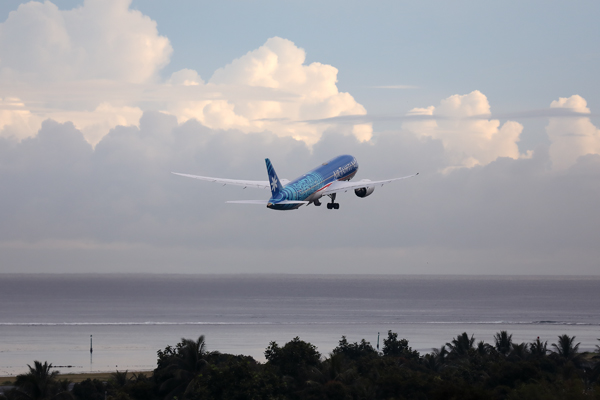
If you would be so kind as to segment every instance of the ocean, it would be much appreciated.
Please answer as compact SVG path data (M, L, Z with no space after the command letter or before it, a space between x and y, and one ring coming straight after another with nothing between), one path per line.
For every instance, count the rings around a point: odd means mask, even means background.
M379 333L380 347L389 329L406 339L412 348L424 353L441 346L463 332L492 344L495 333L505 329L513 335L513 342L531 342L538 337L550 346L560 334L574 335L582 350L593 350L600 341L600 277L510 277L321 275L122 275L84 274L0 275L0 376L10 376L24 372L34 360L51 362L63 373L152 370L156 367L156 351L178 343L182 337L195 339L205 334L208 349L228 353L249 355L264 362L264 351L271 341L283 344L297 336L316 345L325 357L344 335L352 342L365 339L376 347ZM94 352L90 354L90 335Z

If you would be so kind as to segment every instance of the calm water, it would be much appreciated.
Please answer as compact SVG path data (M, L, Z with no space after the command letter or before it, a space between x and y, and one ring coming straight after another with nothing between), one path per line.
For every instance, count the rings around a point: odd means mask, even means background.
M492 342L493 333L508 329L516 342L533 340L538 336L552 344L560 334L576 335L582 349L593 349L600 337L600 278L479 277L368 276L208 275L0 275L0 376L22 373L33 360L48 361L59 366L73 366L60 371L67 372L130 370L149 370L155 367L156 351L169 344L174 345L183 337L192 338L204 333L210 350L249 355L263 361L263 351L272 340L282 344L297 336L316 345L321 353L326 354L334 348L342 335L354 342L364 338L376 345L378 331L384 336L388 330L398 332L415 349L426 352L447 342L462 332L474 333L477 339ZM94 342L93 359L89 358L90 334Z

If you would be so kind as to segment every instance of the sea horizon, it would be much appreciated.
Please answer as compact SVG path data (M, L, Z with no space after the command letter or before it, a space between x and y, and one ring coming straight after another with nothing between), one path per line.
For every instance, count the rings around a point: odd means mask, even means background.
M152 370L155 366L157 350L177 344L182 337L196 338L203 333L210 351L249 355L260 361L264 360L263 352L272 340L282 344L297 336L316 345L323 356L327 356L344 334L352 343L364 339L376 347L391 330L409 341L409 345L423 354L441 346L464 331L491 344L494 333L505 330L512 334L514 342L531 342L539 337L550 346L560 333L576 336L582 351L593 350L600 335L600 296L596 295L599 277L495 276L280 274L92 274L0 274L0 300L4 306L0 310L0 376L10 376L22 372L35 360L46 361L62 366L61 372L104 372L118 370ZM94 352L90 358L90 335L93 335Z

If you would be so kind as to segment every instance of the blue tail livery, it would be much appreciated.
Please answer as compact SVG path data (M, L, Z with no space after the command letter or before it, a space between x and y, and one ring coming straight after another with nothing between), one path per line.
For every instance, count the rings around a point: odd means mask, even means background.
M339 209L339 203L335 202L337 193L353 190L357 196L363 198L372 194L376 186L381 186L395 181L417 176L418 173L404 177L373 181L366 179L355 182L349 182L356 174L358 170L358 162L352 155L341 155L330 160L292 181L284 179L279 179L271 162L267 157L265 160L268 177L268 181L257 181L217 178L177 173L172 174L206 181L215 182L225 185L232 185L245 187L252 187L271 190L271 197L267 200L246 200L228 201L228 203L259 204L275 210L292 210L304 205L314 204L316 206L321 206L321 198L327 196L330 200L327 204L327 209Z
M267 171L269 179L272 196L274 198L278 197L281 191L282 187L280 183L277 175L272 164L268 158L265 159Z

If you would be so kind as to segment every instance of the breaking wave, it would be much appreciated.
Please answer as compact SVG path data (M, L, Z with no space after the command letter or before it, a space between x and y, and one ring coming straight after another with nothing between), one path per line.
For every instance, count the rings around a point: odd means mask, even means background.
M394 321L254 321L250 322L236 321L193 321L183 322L161 321L129 322L0 322L0 326L184 326L189 325L193 326L212 325L307 325L371 325L375 324L382 325L416 325L420 324L435 325L533 325L582 326L600 326L600 323L576 322L547 320L535 321L506 321L502 320L494 321L403 321L398 320Z

